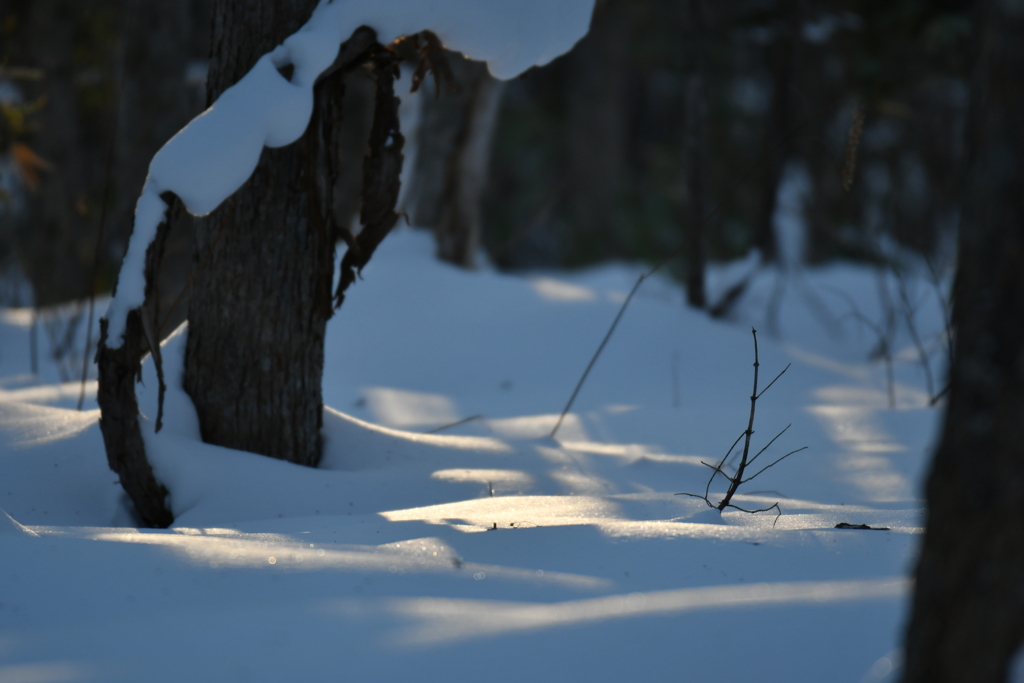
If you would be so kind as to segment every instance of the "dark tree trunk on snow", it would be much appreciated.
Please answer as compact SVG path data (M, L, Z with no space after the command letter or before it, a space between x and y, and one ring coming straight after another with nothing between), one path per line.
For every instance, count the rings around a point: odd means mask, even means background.
M106 343L108 324L106 320L100 321L101 333L96 358L99 379L97 401L101 409L100 425L109 467L118 474L122 487L132 500L141 522L148 527L167 528L175 519L165 503L168 491L156 478L146 457L135 390L143 357L151 348L148 338L154 346L158 343L153 327L146 329L156 318L154 309L158 301L154 285L163 255L169 230L166 222L160 225L155 241L146 251L146 302L142 308L131 311L127 317L123 342L119 348L107 348ZM160 372L160 385L165 382ZM173 199L168 193L164 199Z
M330 220L333 160L322 158L323 138L341 107L330 87L339 88L339 73L318 84L314 123L297 143L280 149L266 149L251 179L209 217L196 222L197 269L189 303L189 328L184 384L197 410L204 441L315 467L321 452L322 399L321 384L326 324L332 313L331 288L336 232ZM316 0L220 0L214 7L214 39L208 78L208 96L211 101L245 74L259 58L300 27L316 5Z
M969 161L964 209L959 238L959 270L956 283L954 320L957 332L948 407L943 432L927 484L927 530L918 564L912 614L906 637L904 683L959 681L986 683L1006 680L1010 658L1024 639L1024 544L1020 541L1024 518L1024 130L1024 11L1003 0L980 0L975 31L977 46L968 138Z
M197 262L189 310L190 326L183 382L197 409L204 440L213 443L315 466L320 456L321 384L326 320L332 315L333 246L340 235L349 236L350 249L343 263L343 283L352 281L352 266L361 268L398 217L394 212L402 160L402 137L397 126L397 100L393 95L396 55L377 44L374 31L362 26L341 47L335 63L317 82L312 122L299 142L282 149L266 150L250 181L206 219L196 221ZM134 388L143 352L152 350L160 379L161 401L164 386L157 332L160 319L156 277L171 225L178 223L179 203L168 192L164 201L173 201L169 222L161 223L156 240L147 251L145 305L129 313L124 343L118 348L106 347L106 322L97 352L102 430L109 461L147 526L168 526L174 519L164 503L167 491L154 477L145 453ZM244 75L257 59L303 23L315 1L246 3L225 0L216 5L210 91L211 100ZM377 74L377 93L369 153L363 163L363 231L354 239L333 218L339 166L337 129L345 74L369 60ZM261 30L272 26L273 36Z

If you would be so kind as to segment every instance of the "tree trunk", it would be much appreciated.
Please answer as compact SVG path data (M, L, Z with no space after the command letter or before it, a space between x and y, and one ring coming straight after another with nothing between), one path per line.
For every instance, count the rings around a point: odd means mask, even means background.
M696 308L704 308L706 304L705 277L706 255L705 221L707 217L707 195L709 167L707 114L708 108L707 81L707 48L706 44L707 22L705 18L704 0L689 0L689 11L691 65L692 71L687 80L685 112L685 170L687 190L687 209L684 221L684 237L686 248L686 287L688 304Z
M982 0L978 3L975 33L977 49L968 132L969 160L964 209L959 236L959 265L955 293L956 346L951 371L951 388L943 432L927 483L927 529L918 563L912 613L906 637L904 683L968 681L986 683L1006 680L1010 659L1024 639L1024 546L1020 539L1024 510L1024 266L1024 90L1024 11L1003 0Z
M318 186L320 133L313 124L295 145L264 150L260 163L246 184L207 218L196 221L196 270L189 305L189 327L184 383L197 411L204 441L315 467L321 452L322 398L321 387L326 324L332 313L331 290L335 237L328 225L330 187ZM259 58L300 27L315 6L317 0L220 0L214 6L213 42L207 86L211 102L246 73ZM327 94L318 86L315 120L329 119L338 112Z
M792 153L791 130L794 124L792 98L802 25L802 0L782 0L779 4L781 14L774 43L769 49L769 56L773 86L769 115L766 124L765 135L768 139L760 178L759 196L753 229L753 245L759 249L765 261L774 261L777 257L777 248L774 230L774 216L778 198L778 193L787 160Z
M485 64L465 59L457 53L447 53L456 84L454 91L445 91L443 83L437 96L433 81L424 83L421 95L421 110L417 134L418 150L408 198L414 225L432 228L436 241L438 259L472 269L481 240L481 202L487 179L491 145L497 119L502 83L491 77Z

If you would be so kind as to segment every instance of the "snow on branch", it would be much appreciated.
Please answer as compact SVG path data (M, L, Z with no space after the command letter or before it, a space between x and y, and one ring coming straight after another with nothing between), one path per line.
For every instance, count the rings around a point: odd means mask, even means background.
M362 25L375 29L379 43L387 44L402 36L430 29L446 47L487 63L493 76L508 80L535 65L543 65L572 48L588 31L594 0L391 0L322 0L307 23L259 61L239 82L226 90L214 104L175 135L155 154L136 209L134 229L120 271L117 288L105 317L108 322L107 346L117 349L123 342L127 313L144 303L146 250L166 216L168 206L159 195L173 191L193 215L208 215L245 183L255 169L264 146L281 147L296 141L307 128L313 108L313 88L320 74L331 67L343 41ZM293 66L291 78L287 80L278 69Z

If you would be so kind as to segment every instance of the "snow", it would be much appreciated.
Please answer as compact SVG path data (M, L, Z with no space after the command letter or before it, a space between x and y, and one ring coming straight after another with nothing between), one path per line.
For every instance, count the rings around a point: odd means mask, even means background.
M714 321L686 307L679 286L658 277L645 281L555 439L549 436L558 414L641 269L620 263L582 272L506 276L487 268L468 273L437 262L430 234L402 228L384 241L345 307L329 324L324 385L325 460L316 470L201 443L193 410L179 384L185 328L165 343L163 357L169 385L161 433L144 419L144 438L157 475L169 487L177 524L167 531L137 529L105 457L92 385L85 411L72 410L77 393L44 361L38 377L28 376L29 315L12 309L0 316L0 681L356 680L361 681L583 680L882 681L897 675L910 565L921 533L920 485L942 413L929 403L916 346L902 321L893 333L895 409L890 409L885 363L867 358L877 341L874 331L847 312L852 301L869 321L886 317L875 269L841 264L792 272L757 269L732 321ZM677 492L703 492L709 468L747 424L752 366L751 324L758 326L762 378L793 365L757 404L755 447L793 423L766 456L808 446L740 490L737 503L762 507L779 500L784 515L720 514ZM934 289L925 278L907 277L916 325L941 378L943 325ZM154 418L157 380L148 361L138 393L143 414ZM720 289L753 271L756 260L712 269ZM838 522L890 528L886 531L835 530ZM774 306L777 336L764 324ZM434 435L425 432L478 416Z
M243 78L223 93L214 104L175 135L154 156L136 210L133 231L119 277L117 291L105 316L109 323L107 345L112 349L122 345L126 315L144 302L145 253L166 213L166 205L159 196L166 191L176 194L193 215L207 215L243 185L255 169L263 148L289 145L303 134L311 117L315 79L335 61L340 45L361 25L376 29L378 41L385 45L402 36L432 29L446 47L464 53L467 57L487 62L493 76L509 79L536 65L543 65L568 50L588 31L594 0L524 0L481 3L475 0L395 0L386 3L373 0L322 0L307 23L271 52L263 56ZM277 70L290 64L294 67L290 81Z

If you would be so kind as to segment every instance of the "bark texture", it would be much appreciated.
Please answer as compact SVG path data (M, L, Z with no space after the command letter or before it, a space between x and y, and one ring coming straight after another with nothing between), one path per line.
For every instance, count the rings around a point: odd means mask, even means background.
M956 283L954 320L957 332L948 408L942 436L927 483L927 530L918 563L912 614L906 637L904 683L968 681L983 683L1007 680L1009 660L1024 638L1024 548L1020 531L1024 516L1024 274L1024 87L1024 8L1007 0L981 0L977 7L976 33L977 48L968 133L969 161L964 211L959 234L959 269Z
M321 452L322 399L321 384L326 324L332 313L331 290L336 232L331 220L332 192L331 164L323 157L325 128L336 125L340 109L336 88L346 68L339 68L317 85L314 123L296 144L277 149L265 149L259 165L247 183L210 216L196 222L197 267L189 305L189 328L184 385L197 409L203 439L207 442L315 467ZM300 27L316 6L316 0L219 0L214 7L213 41L208 80L208 99L212 100L243 76L260 57ZM375 41L372 32L362 31L355 42L367 49ZM341 54L351 56L355 43L349 40Z

